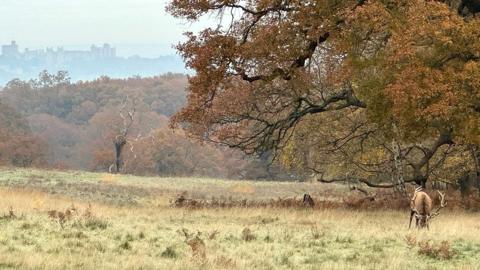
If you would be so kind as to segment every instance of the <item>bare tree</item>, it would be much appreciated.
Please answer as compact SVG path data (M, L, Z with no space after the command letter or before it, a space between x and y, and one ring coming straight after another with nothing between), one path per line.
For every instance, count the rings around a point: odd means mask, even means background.
M128 104L128 96L122 103L121 108L119 114L123 121L123 126L119 129L119 133L115 136L113 141L115 153L115 159L114 163L110 166L109 171L110 172L114 171L115 173L119 173L123 166L122 154L125 146L128 142L128 136L134 121L135 114L136 110L136 103L134 99L130 108L127 108Z

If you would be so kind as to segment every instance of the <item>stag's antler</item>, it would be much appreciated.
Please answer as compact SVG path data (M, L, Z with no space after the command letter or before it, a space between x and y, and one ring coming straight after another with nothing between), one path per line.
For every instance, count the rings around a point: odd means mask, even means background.
M433 211L432 212L431 216L430 214L430 219L435 217L439 215L441 209L443 208L448 204L445 201L445 194L442 194L441 192L437 190L437 191L439 194L441 199L439 207Z

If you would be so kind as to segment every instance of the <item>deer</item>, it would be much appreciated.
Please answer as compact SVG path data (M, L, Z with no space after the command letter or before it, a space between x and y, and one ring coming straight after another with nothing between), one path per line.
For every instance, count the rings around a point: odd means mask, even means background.
M313 199L310 195L306 193L305 195L304 193L303 200L303 204L305 207L309 207L312 208L315 206L315 203Z
M425 228L429 229L429 221L433 218L439 215L441 209L445 207L446 205L445 199L445 195L438 191L440 198L440 206L436 209L432 211L432 200L428 194L423 191L422 187L418 187L415 191L413 196L410 202L410 206L411 210L409 228L410 230L413 217L415 217L416 221L416 226L418 229Z

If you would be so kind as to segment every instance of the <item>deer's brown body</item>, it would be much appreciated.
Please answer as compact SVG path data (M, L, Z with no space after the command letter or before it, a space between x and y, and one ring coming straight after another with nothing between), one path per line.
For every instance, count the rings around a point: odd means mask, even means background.
M428 194L421 189L417 189L415 192L413 197L410 202L410 206L411 210L409 227L410 229L413 216L416 220L416 227L419 228L425 228L425 227L429 228L429 220L439 214L439 210L444 207L445 207L446 203L444 201L444 195L439 192L441 199L439 208L435 211L433 211L433 205L432 200Z
M416 219L416 226L421 228L428 227L428 219L431 214L432 210L432 200L428 194L423 191L415 192L415 193L410 203L411 210L410 223L409 228L414 215Z
M313 208L315 205L313 198L308 194L304 194L303 200L303 204L307 207L309 207Z

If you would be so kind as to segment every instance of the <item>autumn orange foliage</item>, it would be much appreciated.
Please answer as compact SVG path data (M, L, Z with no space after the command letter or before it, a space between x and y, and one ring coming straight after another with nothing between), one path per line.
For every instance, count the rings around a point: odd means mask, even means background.
M302 155L292 150L303 144L306 149L315 147L316 130L323 128L342 131L330 143L336 145L334 151L347 152L347 160L353 159L349 149L340 149L349 142L356 141L358 150L365 153L366 140L379 153L384 150L388 152L387 157L377 162L376 170L364 169L373 162L355 160L350 162L366 172L368 178L377 172L377 178L393 178L392 174L379 176L386 171L393 171L393 150L389 149L392 139L400 145L399 158L406 159L406 172L408 180L424 185L430 175L430 162L453 146L478 152L480 141L480 39L480 19L473 15L479 10L469 1L428 1L424 0L366 1L278 1L274 0L254 1L202 1L172 0L168 9L174 16L195 22L203 16L219 12L229 19L211 28L206 28L198 34L187 33L187 41L177 46L188 66L197 72L189 80L187 105L173 117L173 126L183 125L192 136L238 148L248 153L291 153L296 156L287 160L305 163L315 151L304 151ZM480 180L479 158L473 155L468 158L469 170L476 171ZM307 132L297 132L306 126L312 126ZM306 165L313 167L319 166L318 161ZM328 138L316 139L320 145ZM376 136L375 141L369 139L372 134ZM290 143L298 139L294 148Z

